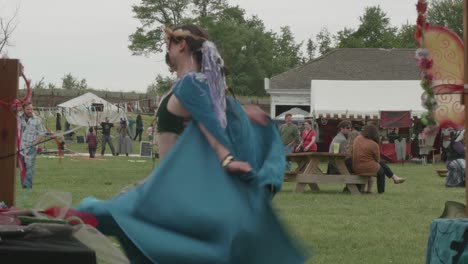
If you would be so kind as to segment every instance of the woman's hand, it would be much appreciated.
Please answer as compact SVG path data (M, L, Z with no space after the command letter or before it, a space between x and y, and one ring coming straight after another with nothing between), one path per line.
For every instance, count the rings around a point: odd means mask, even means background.
M238 175L250 172L252 169L252 168L248 162L234 160L230 162L225 168L229 173L234 175Z

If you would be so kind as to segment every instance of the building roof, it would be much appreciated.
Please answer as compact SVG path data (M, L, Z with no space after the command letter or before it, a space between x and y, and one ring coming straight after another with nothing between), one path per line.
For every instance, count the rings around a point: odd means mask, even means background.
M270 89L304 89L309 90L311 85L311 80L420 80L419 69L414 58L415 49L389 49L367 48L346 48L344 49L336 49L308 63L275 76L271 78L270 85Z

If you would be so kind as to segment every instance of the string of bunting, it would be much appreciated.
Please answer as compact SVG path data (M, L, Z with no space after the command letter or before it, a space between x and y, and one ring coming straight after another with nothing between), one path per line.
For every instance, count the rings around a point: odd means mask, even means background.
M149 98L131 101L117 103L113 104L123 111L128 112L138 112L151 113L157 106L159 102L159 96ZM91 113L96 112L95 109L91 109L87 104L82 104L84 105L76 106L71 108L49 107L34 107L34 109L38 114L41 118L54 117L57 113L61 114L65 114L67 110L68 111L79 110L87 110Z

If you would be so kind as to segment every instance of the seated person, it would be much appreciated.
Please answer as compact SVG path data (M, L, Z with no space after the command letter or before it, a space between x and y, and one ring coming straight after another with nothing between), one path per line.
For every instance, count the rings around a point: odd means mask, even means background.
M348 141L345 147L345 154L346 156L345 163L349 172L354 174L353 165L353 145L355 140L360 134L360 132L353 130L348 135ZM395 184L399 184L404 182L406 179L400 177L393 173L393 171L389 168L387 164L381 160L380 159L379 163L382 168L384 168L384 172L387 177L393 180ZM358 187L361 192L365 191L364 190L364 186L359 185ZM345 186L345 191L347 191L347 189Z
M448 171L446 179L446 187L465 187L465 171L466 167L465 158L464 132L462 131L457 133L453 133L451 136L451 141L448 147L447 146L446 163L447 169Z
M306 120L304 124L304 129L302 132L301 136L301 140L298 146L296 147L295 152L308 152L317 151L316 137L316 133L312 126L312 121L310 120Z
M338 125L339 132L337 134L333 139L329 147L329 153L344 153L344 149L347 143L347 137L348 133L352 131L352 124L350 120L342 120ZM339 174L339 171L334 162L335 161L331 161L328 163L327 174ZM335 151L337 147L338 151Z
M367 174L376 175L377 179L377 185L378 193L383 193L385 190L385 175L390 178L392 178L395 184L403 183L406 179L401 178L394 174L386 164L380 162L379 135L377 127L373 125L365 125L360 135L357 136L354 141L352 151L352 169L357 175ZM368 182L367 191L369 193L371 192L373 183L373 177L370 177Z

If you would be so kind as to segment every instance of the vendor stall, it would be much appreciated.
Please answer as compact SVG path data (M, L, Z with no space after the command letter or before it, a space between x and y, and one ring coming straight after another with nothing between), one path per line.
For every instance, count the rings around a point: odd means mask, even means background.
M380 121L379 123L380 127L386 131L387 140L383 141L380 146L381 155L385 159L392 162L404 161L411 157L411 128L412 126L411 111L380 111Z

